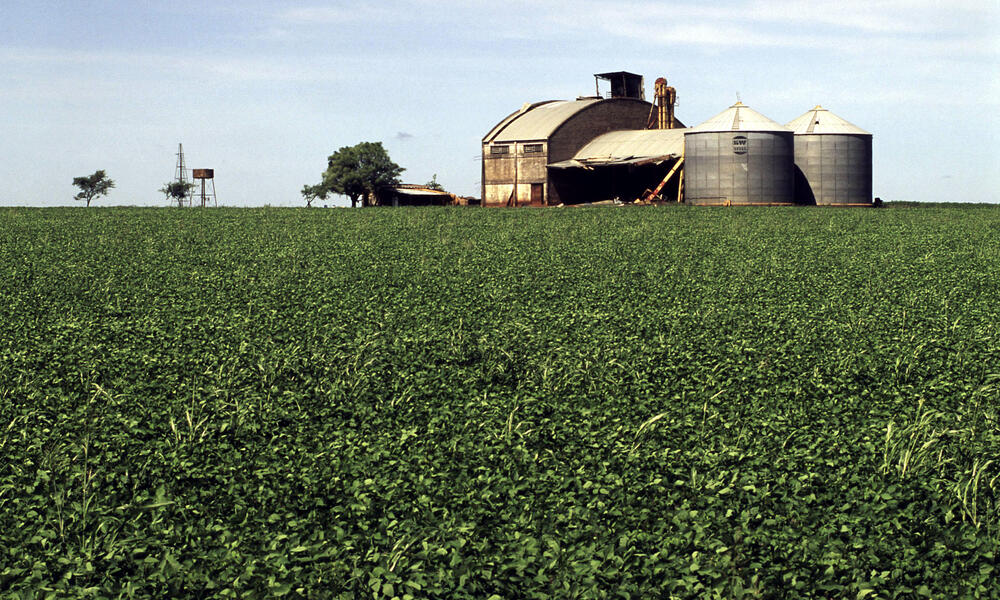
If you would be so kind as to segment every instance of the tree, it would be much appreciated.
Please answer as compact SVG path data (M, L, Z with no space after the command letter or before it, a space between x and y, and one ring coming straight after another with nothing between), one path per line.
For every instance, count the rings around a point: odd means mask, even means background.
M99 170L89 176L73 178L73 185L79 187L81 191L74 196L75 200L85 200L88 208L92 200L107 195L110 189L115 187L115 183L107 177L104 170Z
M380 142L363 142L354 146L343 147L328 157L328 169L324 172L322 182L315 187L321 187L328 192L349 196L353 208L361 199L363 207L374 204L376 190L380 187L399 184L398 176L405 170L393 162Z
M436 178L436 174L434 174L431 180L425 184L426 188L434 190L443 191L444 189L442 185L437 182Z
M322 183L312 186L308 185L304 185L301 193L307 203L307 207L311 209L311 203L316 200L325 200L330 190L324 187Z
M173 181L165 184L159 191L172 201L176 201L179 207L183 206L183 201L191 192L195 185L191 182Z

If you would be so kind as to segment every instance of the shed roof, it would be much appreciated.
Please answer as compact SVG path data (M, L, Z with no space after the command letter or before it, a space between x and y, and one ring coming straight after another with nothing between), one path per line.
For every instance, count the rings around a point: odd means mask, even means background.
M595 74L595 77L603 78L608 79L612 77L619 76L642 77L640 74L633 73L626 71L617 71L613 72L601 73Z
M870 135L872 134L858 127L818 105L812 109L788 123L787 127L793 130L795 134L837 134L860 135Z
M404 195L427 196L453 196L449 192L441 190L430 189L422 186L408 185L390 186L390 188L393 192Z
M553 168L587 167L632 164L656 164L679 156L683 153L685 129L668 129L664 130L625 130L608 132L596 138L581 148L571 160L548 165Z
M777 132L789 132L789 129L741 103L737 102L726 110L698 125L689 129L689 133L738 131Z
M589 98L572 101L550 101L532 104L526 104L521 110L511 114L489 132L484 138L484 142L506 142L548 139L557 128L574 115L589 106L602 100L594 98Z

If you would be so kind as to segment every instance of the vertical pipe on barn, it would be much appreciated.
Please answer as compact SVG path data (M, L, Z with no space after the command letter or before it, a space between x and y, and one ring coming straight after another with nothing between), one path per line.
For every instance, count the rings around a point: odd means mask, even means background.
M676 126L674 114L674 107L676 100L676 92L675 88L668 86L666 78L660 77L655 82L654 91L657 110L657 129L672 129Z

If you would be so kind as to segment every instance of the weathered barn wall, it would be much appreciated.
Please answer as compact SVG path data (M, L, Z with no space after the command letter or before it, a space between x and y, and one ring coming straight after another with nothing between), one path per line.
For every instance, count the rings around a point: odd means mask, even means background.
M545 186L547 176L546 168L547 160L546 143L539 141L483 144L484 205L505 205L518 206L532 203L532 184ZM507 154L495 154L492 148L497 146L505 146L509 149ZM518 190L516 196L510 195L516 181Z
M585 145L600 135L610 131L623 130L645 129L652 105L645 101L628 98L618 98L595 103L585 108L561 125L552 135L549 141L548 163L570 159Z
M577 151L594 138L609 131L625 129L640 129L646 126L652 104L627 97L606 100L595 99L534 105L522 113L509 116L487 135L482 146L482 186L483 206L498 206L551 205L573 200L572 193L564 199L550 175L547 164L571 158ZM525 139L512 139L506 132L517 129L521 118L538 120L539 133L532 136L530 128L520 127ZM539 115L548 111L565 111L557 122L535 116L524 117L540 106Z
M490 144L483 144L483 192L482 205L501 205L506 203L510 195L515 179L516 158L513 152L513 144L501 144L511 151L507 154L496 154L492 152Z
M548 163L552 163L570 159L584 146L596 137L610 131L645 128L652 105L642 100L627 98L617 98L593 104L562 125L552 136L549 141ZM547 204L572 203L588 201L577 198L572 187L559 184L566 181L563 176L548 180Z

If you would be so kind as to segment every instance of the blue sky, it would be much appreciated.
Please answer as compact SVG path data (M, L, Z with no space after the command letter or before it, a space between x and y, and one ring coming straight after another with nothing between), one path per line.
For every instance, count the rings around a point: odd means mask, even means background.
M479 140L498 120L527 102L593 94L595 72L626 70L644 74L649 98L653 80L664 75L678 91L677 117L692 126L725 109L737 99L777 121L788 122L818 103L874 134L874 193L886 200L1000 202L1000 162L995 146L1000 133L1000 6L996 0L806 2L801 0L698 2L555 0L458 1L448 0L387 0L382 2L88 1L0 0L0 180L0 205L74 205L72 178L105 169L118 186L98 204L164 205L159 188L173 177L178 142L183 142L189 167L214 167L220 204L301 206L301 186L318 182L329 153L362 141L382 141L410 183L424 183L434 176L453 193L479 196Z

